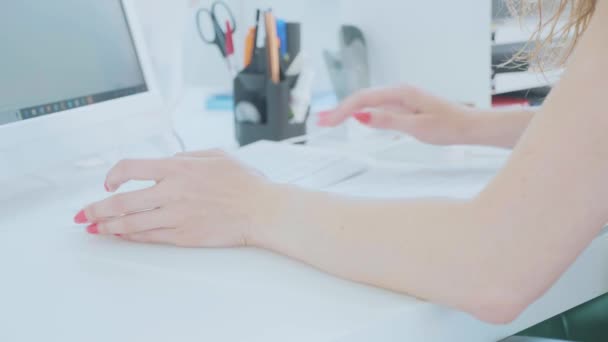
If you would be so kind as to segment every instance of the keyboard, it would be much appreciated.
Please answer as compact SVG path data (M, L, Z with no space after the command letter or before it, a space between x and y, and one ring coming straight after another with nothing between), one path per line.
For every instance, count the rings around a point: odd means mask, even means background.
M359 175L368 170L368 165L364 162L339 153L332 153L316 148L284 144L266 141L262 141L243 147L235 152L234 156L245 164L258 170L274 182L292 184L308 188L323 189Z

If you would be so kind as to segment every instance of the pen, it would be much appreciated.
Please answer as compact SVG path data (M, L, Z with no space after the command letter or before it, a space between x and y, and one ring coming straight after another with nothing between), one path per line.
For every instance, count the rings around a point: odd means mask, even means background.
M277 28L278 36L280 40L280 54L282 58L286 58L288 54L288 46L287 27L287 23L283 20L277 20Z
M251 28L248 33L245 41L244 60L244 67L246 68L252 63L255 47L255 33L256 29L255 28Z
M273 83L280 83L280 70L279 51L279 47L277 33L277 27L275 18L271 11L266 13L266 23L267 45L269 63L270 73L270 77Z
M255 28L254 43L254 48L259 47L258 41L259 33L259 26L261 13L260 9L257 9L256 12Z

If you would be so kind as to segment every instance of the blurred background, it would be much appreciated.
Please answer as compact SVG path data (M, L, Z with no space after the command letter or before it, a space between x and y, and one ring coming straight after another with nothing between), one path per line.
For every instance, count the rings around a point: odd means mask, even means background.
M339 28L345 24L354 25L363 31L367 44L371 85L376 86L406 83L422 87L450 99L482 107L516 104L538 104L559 76L559 70L542 74L528 71L526 65L518 69L497 67L524 46L537 24L536 17L515 19L501 0L485 1L466 0L460 1L407 1L379 0L372 2L355 2L343 0L313 0L297 2L286 0L226 0L240 26L235 35L236 61L243 60L243 43L247 27L254 25L256 8L271 8L285 20L302 22L302 47L308 62L317 70L313 88L316 93L331 92L333 88L322 51L339 51ZM208 0L139 0L143 21L162 77L173 78L174 86L185 85L230 90L232 79L216 47L201 42L195 23L195 14L201 8L209 8L213 2Z

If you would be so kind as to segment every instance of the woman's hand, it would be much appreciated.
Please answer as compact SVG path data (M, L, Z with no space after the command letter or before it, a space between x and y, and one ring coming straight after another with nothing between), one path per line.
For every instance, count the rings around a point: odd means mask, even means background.
M347 99L337 108L331 111L320 113L319 126L330 127L338 125L352 116L363 124L375 128L396 130L410 135L423 142L438 145L461 144L470 143L473 124L477 116L474 109L439 98L417 88L408 86L402 86L391 88L365 90Z
M190 154L183 154L165 160L127 160L119 162L108 174L106 184L107 191L114 192L123 184L132 180L156 181L156 185L147 189L116 195L88 206L75 217L76 223L89 223L88 232L93 234L114 235L136 242L169 244L187 247L234 247L255 244L257 232L269 224L279 201L279 188L254 171L246 168L220 151L209 151Z

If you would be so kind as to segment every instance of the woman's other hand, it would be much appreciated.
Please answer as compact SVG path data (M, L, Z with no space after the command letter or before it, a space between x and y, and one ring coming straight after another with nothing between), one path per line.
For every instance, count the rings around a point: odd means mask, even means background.
M364 90L347 99L334 110L320 113L318 126L331 127L336 126L353 117L363 124L374 128L396 130L410 135L423 142L438 145L463 144L470 143L474 121L477 116L474 109L463 105L456 104L430 94L420 89L409 86Z

